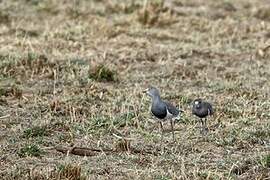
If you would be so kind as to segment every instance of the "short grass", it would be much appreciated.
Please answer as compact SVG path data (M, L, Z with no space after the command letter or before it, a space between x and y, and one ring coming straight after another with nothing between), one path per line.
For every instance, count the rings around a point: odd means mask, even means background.
M194 179L270 179L270 104L269 99L270 59L270 6L268 0L166 0L162 1L116 0L75 0L71 1L57 0L12 0L0 2L0 156L0 179ZM176 126L176 136L177 142L173 143L170 132L165 135L162 149L159 129L149 111L150 101L142 91L150 85L157 86L161 91L163 98L171 101L186 112ZM116 149L120 147L118 135L130 139L130 147L146 150L153 153L137 154L126 152L108 154L100 152L97 156L85 157L57 152L55 146L72 147L86 147L100 149ZM190 103L199 96L213 103L216 114L208 120L209 132L206 136L200 135L197 120L190 112ZM169 130L169 124L164 127Z

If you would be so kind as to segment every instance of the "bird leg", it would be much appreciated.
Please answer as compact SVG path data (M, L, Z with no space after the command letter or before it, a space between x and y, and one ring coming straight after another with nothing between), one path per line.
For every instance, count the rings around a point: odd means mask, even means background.
M207 118L204 118L204 121L202 118L201 121L202 126L201 133L205 135L207 132L207 128L206 124Z
M164 131L163 126L161 121L159 121L161 132L161 139L160 143L161 141L160 145L160 149L163 149L164 151L163 146L163 137Z
M206 132L208 131L207 122L207 118L205 118L204 124L204 128Z
M201 124L201 128L205 127L204 126L204 122L202 118L200 120Z
M170 121L172 134L173 136L173 141L175 141L174 127L174 120L171 119Z
M160 122L161 134L162 132L161 139L161 143L163 143L163 137L164 131L162 122L160 120L159 124Z
M205 120L204 122L203 118L200 119L201 124L201 128L200 133L203 134L204 134L205 130L205 122L204 124Z

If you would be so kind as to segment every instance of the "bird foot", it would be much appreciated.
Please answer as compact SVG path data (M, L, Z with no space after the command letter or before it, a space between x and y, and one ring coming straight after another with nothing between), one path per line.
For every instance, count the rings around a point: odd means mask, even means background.
M201 128L200 132L202 135L206 135L209 131L208 127L204 127L202 128Z

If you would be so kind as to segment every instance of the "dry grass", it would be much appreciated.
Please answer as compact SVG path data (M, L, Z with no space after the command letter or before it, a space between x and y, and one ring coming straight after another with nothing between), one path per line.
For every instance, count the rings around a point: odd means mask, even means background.
M92 1L82 0L67 1L61 0L12 0L0 2L0 145L0 179L164 179L266 179L270 177L270 111L269 95L270 89L269 35L270 25L269 2L265 0L230 0L218 1L182 0L149 1L129 0ZM160 132L149 112L149 99L141 92L149 85L154 85L161 89L163 97L172 101L187 112L176 126L176 143L171 142L171 133L165 133L164 149L160 148ZM216 112L215 116L209 120L210 133L206 136L202 136L196 127L197 119L190 114L190 102L199 96L213 102ZM54 147L59 145L67 147L86 147L98 149L121 149L125 152L111 154L101 153L95 156L85 157L57 152ZM139 149L143 149L154 153L136 154L128 152L129 146ZM112 133L130 139L129 145L122 144Z

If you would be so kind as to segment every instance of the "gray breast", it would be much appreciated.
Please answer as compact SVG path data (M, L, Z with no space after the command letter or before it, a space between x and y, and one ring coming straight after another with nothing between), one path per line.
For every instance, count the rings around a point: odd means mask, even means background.
M167 115L167 108L165 103L158 99L154 99L152 103L151 111L153 114L155 116L160 119L165 119Z

